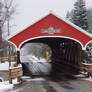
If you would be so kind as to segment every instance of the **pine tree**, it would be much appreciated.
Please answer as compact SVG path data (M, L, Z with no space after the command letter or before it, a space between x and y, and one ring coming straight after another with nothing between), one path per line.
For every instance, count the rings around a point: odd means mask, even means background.
M88 8L87 11L88 21L88 25L89 29L88 29L91 34L92 32L92 8Z
M86 7L85 2L84 0L77 0L74 5L73 15L71 16L72 18L72 22L78 26L84 29L85 30L89 29L88 28L88 24L87 11Z

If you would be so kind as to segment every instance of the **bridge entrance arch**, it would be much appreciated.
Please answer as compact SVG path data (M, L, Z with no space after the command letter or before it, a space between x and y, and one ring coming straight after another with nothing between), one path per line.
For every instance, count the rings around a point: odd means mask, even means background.
M76 67L76 65L79 65L82 60L82 56L81 55L82 49L83 49L87 48L85 47L88 42L92 40L92 35L91 35L82 29L75 25L71 23L70 22L60 18L53 14L50 14L46 16L34 24L30 26L22 31L9 37L8 40L11 43L15 45L17 52L17 63L20 63L20 50L23 45L29 42L33 42L44 43L48 44L51 47L52 51L52 60L54 61L58 61L56 62L64 61L61 63L65 64L68 64L68 66Z
M41 43L46 44L50 47L52 52L51 59L52 62L50 62L51 68L48 70L46 71L53 71L49 73L49 74L52 74L54 72L55 74L55 69L57 70L57 73L61 71L62 73L64 70L69 70L68 72L70 71L69 69L69 67L71 67L71 72L76 73L77 73L78 69L79 66L82 60L81 54L82 50L82 45L78 42L72 39L61 37L41 37L37 38L31 39L21 44L20 48L21 48L27 44L30 43ZM35 69L36 67L35 71L35 73L36 71L35 75L38 74L39 71L41 72L43 69L43 67L41 71L41 67L39 70L39 65L40 66L42 67L43 65L46 69L46 67L48 68L45 64L45 67L43 64L35 63L38 65L35 65L31 62L24 63L23 61L24 68L24 72L25 70L28 71L26 75L30 74L28 75L32 74L32 70L34 69L28 68L30 64L30 67L36 66ZM44 74L48 74L48 73L42 73ZM57 68L58 66L58 69L55 68ZM38 72L36 72L37 70Z

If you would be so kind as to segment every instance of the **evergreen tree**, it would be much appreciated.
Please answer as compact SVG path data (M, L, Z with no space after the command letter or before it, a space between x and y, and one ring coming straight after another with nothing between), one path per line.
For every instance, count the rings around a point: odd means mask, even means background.
M88 24L87 11L86 7L85 2L84 0L77 0L74 5L74 10L73 8L72 13L73 13L71 17L73 23L78 26L84 29L85 30L89 29L88 28Z
M91 34L92 32L92 8L90 8L88 9L87 10L88 22L88 26L89 28L88 29Z

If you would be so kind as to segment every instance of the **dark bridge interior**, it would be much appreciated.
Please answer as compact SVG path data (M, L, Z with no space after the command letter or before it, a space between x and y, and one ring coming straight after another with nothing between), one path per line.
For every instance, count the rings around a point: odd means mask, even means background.
M76 74L80 71L79 70L78 68L82 60L82 56L81 55L82 49L81 45L77 42L76 41L64 38L57 38L53 37L49 37L47 38L42 38L31 40L23 44L21 48L27 43L43 43L48 44L49 48L50 47L52 51L52 55L51 60L53 61L49 63L52 67L50 73L48 74L53 76L54 75L56 76L60 74L60 75L65 74ZM31 64L24 64L23 62L23 67L24 75L32 75L31 68L28 68L28 66L31 67L33 67L32 62ZM49 69L47 66L49 65L44 65ZM34 67L35 69L36 67L36 66Z

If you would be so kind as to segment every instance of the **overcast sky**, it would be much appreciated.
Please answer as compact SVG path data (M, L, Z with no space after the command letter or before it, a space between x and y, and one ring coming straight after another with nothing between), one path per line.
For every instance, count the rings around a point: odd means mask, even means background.
M73 5L76 0L15 0L16 2L16 7L17 5L16 10L16 14L14 15L14 19L12 19L12 23L11 24L13 25L11 31L14 31L11 33L17 32L15 31L20 31L27 27L28 26L34 23L38 20L43 17L51 11L57 15L62 17L66 17L65 16L68 10L71 10L73 7ZM90 0L86 0L86 5L87 7L91 7L92 5L92 1Z

